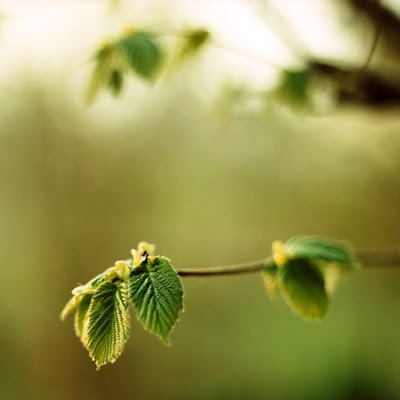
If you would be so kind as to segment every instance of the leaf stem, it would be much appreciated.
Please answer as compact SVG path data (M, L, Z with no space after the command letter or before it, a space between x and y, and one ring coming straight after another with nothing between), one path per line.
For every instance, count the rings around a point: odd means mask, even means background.
M212 276L217 276L238 274L255 272L260 271L265 267L270 260L268 257L267 259L255 261L247 263L217 267L199 268L177 268L176 271L181 277ZM363 268L386 267L400 267L400 248L385 248L381 249L377 249L360 251L356 255Z

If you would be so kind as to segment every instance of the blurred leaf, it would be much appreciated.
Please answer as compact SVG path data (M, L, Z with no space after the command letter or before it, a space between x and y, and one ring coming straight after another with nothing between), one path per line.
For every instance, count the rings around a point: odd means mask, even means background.
M263 271L264 284L267 290L268 294L270 298L274 298L279 292L279 288L278 269L277 265L273 262L271 262L267 264L267 266L263 269L262 273Z
M330 295L334 292L342 276L343 272L343 268L342 268L336 264L330 264L326 265L325 262L322 269L321 267L321 270L324 276L325 286L326 291Z
M320 270L309 261L301 258L296 260L290 260L282 267L278 269L280 289L284 298L293 311L299 314L306 319L322 319L327 311L329 303L328 297L325 288L324 278Z
M146 32L138 31L125 36L116 43L116 45L121 51L123 53L132 69L140 76L147 79L152 79L161 63L162 57L161 49L159 45L151 34Z
M147 329L157 334L167 343L169 342L169 334L178 317L179 311L183 309L183 291L181 281L178 275L172 267L169 260L163 257L158 257L132 270L130 281L130 295L139 319Z
M311 78L311 74L309 69L302 69L298 70L286 70L282 71L280 78L280 82L276 92L281 99L286 102L293 105L298 106L307 106L309 102L309 89Z
M129 305L128 282L124 282L119 285L110 281L106 281L99 286L92 299L89 309L89 318L87 330L87 346L90 356L96 363L98 369L103 365L114 362L122 352L126 341L129 336L130 327L129 322Z
M294 237L288 240L285 244L285 252L289 258L317 259L326 261L339 263L350 266L355 264L355 261L349 249L343 244L329 239L317 237L298 236L300 237Z
M101 89L108 89L115 95L121 91L123 84L123 71L126 70L127 66L126 60L118 47L111 43L107 43L98 50L94 57L95 64L88 87L85 100L88 105L94 101Z
M75 315L74 327L76 335L81 339L82 343L86 346L87 340L87 332L83 333L86 331L88 319L88 312L91 302L93 295L89 294L85 295L77 308Z
M112 93L112 94L117 95L121 92L123 85L123 76L121 72L117 70L112 70L109 78L108 85L109 88Z
M196 54L207 42L210 38L210 32L203 28L198 29L190 30L183 32L183 43L178 56L178 60L182 61L189 56Z

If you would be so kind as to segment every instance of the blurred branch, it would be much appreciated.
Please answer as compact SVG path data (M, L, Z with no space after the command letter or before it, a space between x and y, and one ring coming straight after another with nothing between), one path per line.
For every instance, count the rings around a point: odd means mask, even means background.
M308 49L300 42L299 37L296 32L292 30L290 25L287 20L269 0L257 0L256 3L258 6L257 15L263 15L266 23L272 28L274 32L281 40L284 45L300 60L305 60L311 57L310 56Z
M216 276L248 273L260 271L264 269L270 259L266 259L252 262L240 264L219 267L199 268L176 268L177 273L182 277L209 276ZM384 249L377 249L361 251L356 254L359 261L360 261L363 268L388 267L400 267L400 248L388 248Z
M400 36L400 17L395 13L379 1L373 0L347 0L350 7L366 16L370 22L375 28L376 31L379 27L381 40L390 52L400 55L400 42L398 39Z
M199 268L176 268L178 275L183 276L203 276L224 275L228 275L246 273L260 271L266 266L267 260L261 260L247 263L219 267Z
M380 108L400 105L400 84L397 73L384 73L378 67L375 72L368 68L379 44L383 43L395 59L400 52L399 40L400 34L400 17L388 8L378 0L346 0L347 6L355 11L359 15L367 19L373 31L372 43L366 53L366 57L360 67L355 67L340 65L330 60L322 60L308 52L305 47L299 43L298 35L291 29L290 25L269 0L257 0L259 10L264 16L267 23L294 54L306 65L305 69L309 70L311 77L323 82L331 83L337 95L338 104L355 104L367 107Z
M393 82L381 76L374 72L364 70L360 75L360 70L355 68L337 66L323 61L314 60L310 62L309 67L313 76L329 81L333 82L336 88L338 96L338 100L340 104L346 104L350 103L379 108L379 107L396 106L400 105L400 87Z
M374 35L372 43L366 59L364 63L361 67L359 71L359 75L362 76L367 69L371 61L374 54L380 37L383 20L383 15L382 10L380 7L377 11L376 21L374 25ZM375 0L374 2L378 7L379 5L379 0Z

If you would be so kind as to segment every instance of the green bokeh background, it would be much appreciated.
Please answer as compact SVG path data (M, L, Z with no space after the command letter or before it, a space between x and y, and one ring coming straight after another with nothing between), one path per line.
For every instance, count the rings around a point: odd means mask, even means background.
M72 73L67 69L53 72L51 83L43 71L31 75L25 70L14 77L0 94L0 239L1 268L0 315L0 398L5 399L194 399L400 399L400 269L385 268L356 272L346 276L334 297L325 323L305 322L291 313L281 300L269 301L259 274L225 277L184 279L185 309L172 335L170 348L148 333L132 317L132 332L124 353L117 362L98 371L73 333L72 320L61 323L58 316L72 289L119 260L129 256L129 250L142 240L156 243L158 252L171 258L176 267L225 265L259 259L269 255L271 241L299 234L323 235L351 241L356 249L399 245L400 232L400 136L399 110L383 112L348 109L313 117L294 113L269 100L260 108L218 113L213 97L207 102L197 75L205 72L193 62L179 75L153 87L131 86L120 101L104 97L88 110L77 100L78 84L64 85Z

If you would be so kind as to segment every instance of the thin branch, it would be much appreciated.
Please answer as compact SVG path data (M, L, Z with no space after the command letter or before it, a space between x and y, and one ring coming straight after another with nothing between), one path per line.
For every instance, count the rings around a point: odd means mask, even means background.
M379 39L383 22L383 18L382 13L380 13L374 25L374 35L372 43L366 58L363 64L359 70L358 72L359 76L362 76L368 68L369 65L375 52ZM377 6L376 8L378 12L380 11L379 4L379 0L376 0L372 2Z
M254 272L262 270L266 264L266 260L261 260L247 263L232 265L219 267L199 268L180 268L176 269L177 273L181 276L209 276L228 275L246 273Z
M266 265L270 259L261 260L247 263L218 267L198 268L177 268L176 271L182 277L211 276L215 276L239 274L261 271ZM361 251L357 253L357 257L363 268L386 267L400 267L400 248L388 248L386 249L381 249Z

